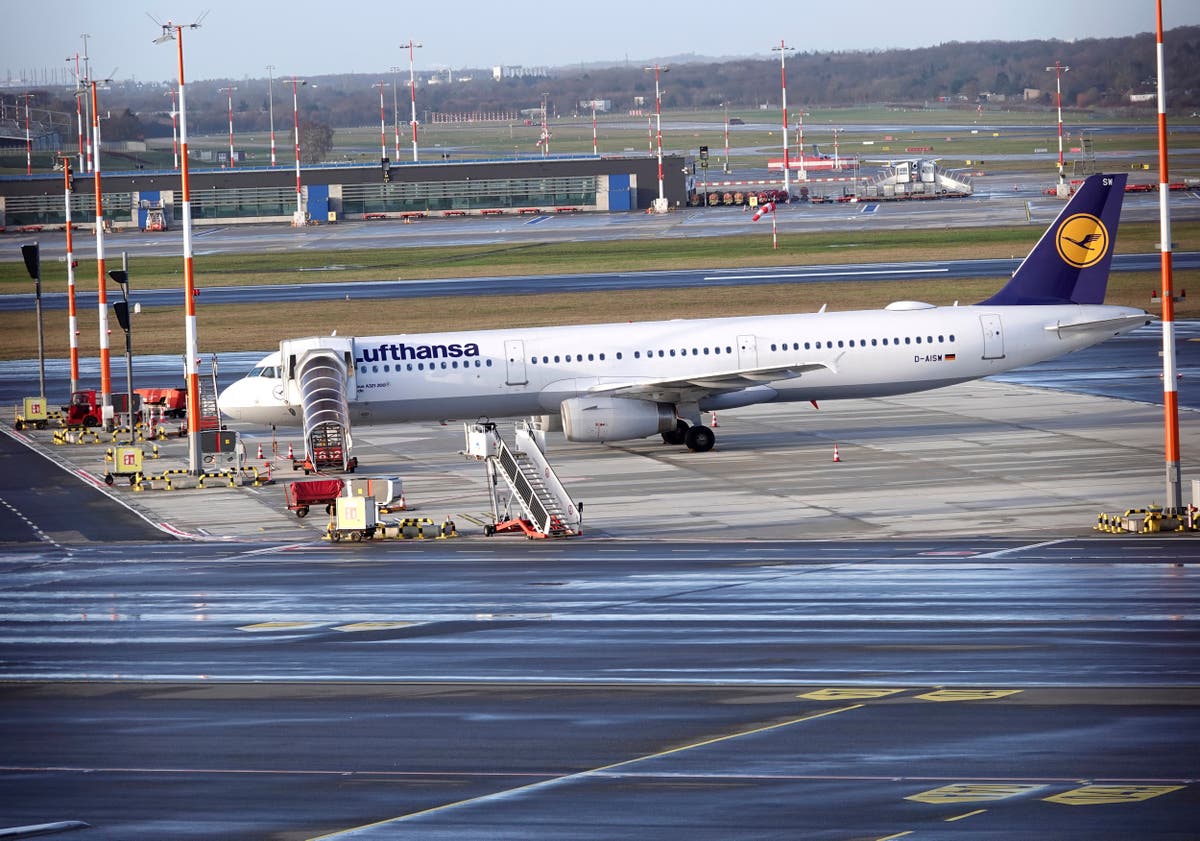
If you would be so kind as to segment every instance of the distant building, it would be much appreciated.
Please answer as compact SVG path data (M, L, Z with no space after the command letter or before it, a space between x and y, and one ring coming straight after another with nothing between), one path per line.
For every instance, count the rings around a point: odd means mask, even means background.
M1037 101L1042 99L1044 94L1040 89L1028 88L1023 89L1023 97L1025 101Z
M612 102L609 100L603 100L596 99L592 100L583 100L579 102L579 108L586 111L594 108L598 112L608 112L612 110Z
M492 69L492 76L495 81L499 81L506 78L548 78L550 75L549 68L544 66L540 67L525 67L519 66L494 66Z

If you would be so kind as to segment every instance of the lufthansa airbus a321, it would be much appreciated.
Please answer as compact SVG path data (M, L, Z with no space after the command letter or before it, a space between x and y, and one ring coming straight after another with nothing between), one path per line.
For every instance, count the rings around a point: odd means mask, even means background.
M348 425L430 420L552 416L571 441L607 442L661 435L665 442L703 452L714 447L715 433L701 423L702 413L767 403L879 397L933 389L1023 367L1079 350L1150 323L1145 310L1103 304L1124 192L1124 174L1089 176L1002 289L974 305L937 306L915 301L896 302L881 310L816 313L344 338L333 336L290 340L220 395L220 410L232 419L263 424L308 426L319 421L314 403L340 404ZM325 385L306 384L299 357L316 349L341 363L324 369Z

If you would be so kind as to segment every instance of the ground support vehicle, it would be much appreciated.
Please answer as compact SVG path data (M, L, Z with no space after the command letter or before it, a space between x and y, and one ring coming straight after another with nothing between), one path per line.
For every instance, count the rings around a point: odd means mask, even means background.
M288 510L294 511L299 519L307 516L311 507L324 506L327 513L333 513L335 501L340 497L344 487L343 480L334 478L299 480L284 485L284 490Z

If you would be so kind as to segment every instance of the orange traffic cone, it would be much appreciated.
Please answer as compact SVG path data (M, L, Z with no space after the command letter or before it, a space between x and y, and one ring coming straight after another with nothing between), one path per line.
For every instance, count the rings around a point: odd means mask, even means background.
M294 455L293 448L291 443L288 443L287 458L289 460L294 460Z
M264 457L262 445L263 444L259 443L257 449L257 454L256 458L261 461Z
M719 425L716 411L711 412L711 428L718 428Z
M833 457L832 462L837 463L841 461L838 447L835 442L833 449Z

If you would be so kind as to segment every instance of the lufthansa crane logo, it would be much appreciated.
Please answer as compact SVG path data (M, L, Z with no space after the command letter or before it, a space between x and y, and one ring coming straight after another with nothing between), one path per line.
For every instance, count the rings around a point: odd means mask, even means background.
M1091 214L1079 213L1069 217L1058 227L1056 244L1059 255L1067 264L1079 269L1089 268L1101 260L1108 251L1110 242L1109 236L1106 228L1099 218Z

